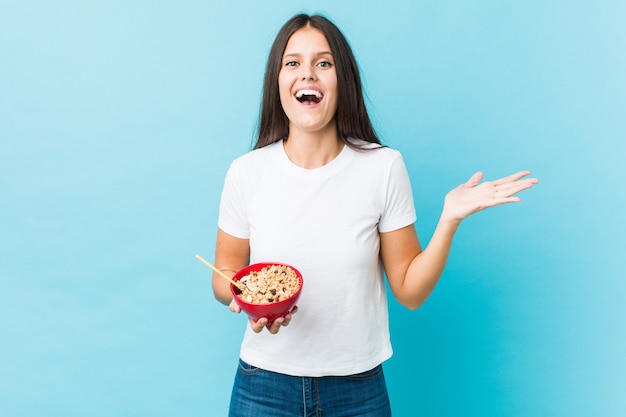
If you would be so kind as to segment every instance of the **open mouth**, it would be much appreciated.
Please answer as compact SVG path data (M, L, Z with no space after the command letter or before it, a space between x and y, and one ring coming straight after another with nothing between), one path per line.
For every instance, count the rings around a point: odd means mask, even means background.
M308 89L298 90L295 95L296 99L301 103L310 105L319 103L323 99L323 94L316 90Z

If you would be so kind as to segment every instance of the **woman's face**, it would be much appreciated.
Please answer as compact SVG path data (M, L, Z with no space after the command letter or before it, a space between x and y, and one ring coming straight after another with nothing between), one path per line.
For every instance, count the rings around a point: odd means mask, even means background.
M309 27L305 27L294 32L286 46L278 79L280 98L283 109L289 120L290 135L299 131L310 133L323 131L329 129L336 129L334 118L337 108L337 77L333 57L328 43L322 32L317 29Z

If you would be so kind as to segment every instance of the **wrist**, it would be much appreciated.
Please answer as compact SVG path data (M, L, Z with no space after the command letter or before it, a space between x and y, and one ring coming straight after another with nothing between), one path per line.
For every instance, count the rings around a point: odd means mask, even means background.
M456 230L460 225L463 219L455 216L453 216L448 213L444 210L441 215L439 220L439 224L444 227L454 230Z

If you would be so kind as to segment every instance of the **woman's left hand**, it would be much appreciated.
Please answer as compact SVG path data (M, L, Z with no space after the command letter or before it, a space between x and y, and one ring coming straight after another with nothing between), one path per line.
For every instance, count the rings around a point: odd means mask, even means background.
M507 203L520 202L520 198L514 195L533 186L539 182L536 178L523 178L529 176L531 171L521 171L512 175L492 181L479 182L483 179L483 172L477 172L465 183L450 191L445 198L442 216L450 221L459 222L471 215L487 208Z
M249 318L250 325L253 331L256 333L262 332L265 327L271 334L277 334L282 326L288 326L292 318L292 314L295 314L297 311L297 306L294 306L290 312L283 317L279 317L275 319L271 324L266 317L262 317L255 321L253 318Z

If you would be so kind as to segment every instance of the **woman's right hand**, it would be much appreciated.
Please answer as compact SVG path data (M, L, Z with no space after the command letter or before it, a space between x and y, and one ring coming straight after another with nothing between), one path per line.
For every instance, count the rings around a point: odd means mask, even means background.
M229 307L230 311L238 314L241 312L241 308L240 307L236 302L234 298L230 301Z

